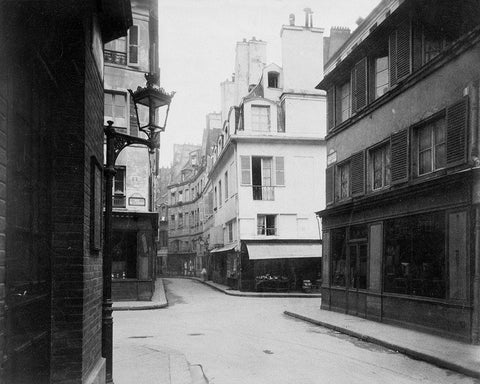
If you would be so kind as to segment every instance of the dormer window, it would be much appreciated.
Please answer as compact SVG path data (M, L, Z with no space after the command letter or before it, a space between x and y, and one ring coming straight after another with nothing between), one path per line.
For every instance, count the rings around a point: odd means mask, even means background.
M271 88L279 88L279 73L277 72L275 72L271 71L273 72L268 72L268 87Z

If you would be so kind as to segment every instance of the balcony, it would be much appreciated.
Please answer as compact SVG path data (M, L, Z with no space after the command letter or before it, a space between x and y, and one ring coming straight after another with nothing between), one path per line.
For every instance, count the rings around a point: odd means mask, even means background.
M257 227L257 235L264 236L275 236L277 233L277 228L273 227L268 227L260 226L262 227Z
M125 52L121 52L108 50L104 50L104 58L105 62L110 63L122 65L126 65L127 63L127 57Z
M256 185L252 186L253 196L253 200L257 200L272 201L274 200L274 187L272 186L254 186Z
M126 206L126 196L124 195L118 195L118 194L113 196L113 208L125 208Z

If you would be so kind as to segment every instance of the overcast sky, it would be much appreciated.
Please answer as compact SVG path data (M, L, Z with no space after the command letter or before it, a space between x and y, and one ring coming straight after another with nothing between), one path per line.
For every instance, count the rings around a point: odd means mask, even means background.
M346 26L353 30L359 17L366 17L381 0L159 0L159 45L161 76L161 86L168 91L176 91L171 107L166 131L161 135L161 165L168 165L172 162L173 144L185 143L200 144L207 112L220 112L220 83L231 76L234 69L235 51L236 42L245 38L249 41L253 36L267 42L267 63L274 62L281 66L280 27L289 22L289 14L294 13L296 17L296 25L304 25L304 7L310 7L313 12L313 26L325 28L325 35L329 35L330 26Z

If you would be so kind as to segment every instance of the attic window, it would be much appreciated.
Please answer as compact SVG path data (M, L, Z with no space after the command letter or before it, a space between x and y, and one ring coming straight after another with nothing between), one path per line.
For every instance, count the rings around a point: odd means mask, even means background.
M279 77L279 73L277 72L268 72L268 87L271 88L279 88L278 83Z

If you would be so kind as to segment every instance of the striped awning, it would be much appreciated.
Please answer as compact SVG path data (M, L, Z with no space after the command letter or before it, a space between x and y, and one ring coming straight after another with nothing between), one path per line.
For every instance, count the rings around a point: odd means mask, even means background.
M302 244L280 244L258 243L247 244L248 253L250 260L275 259L300 258L320 258L322 255L322 245L318 243Z

